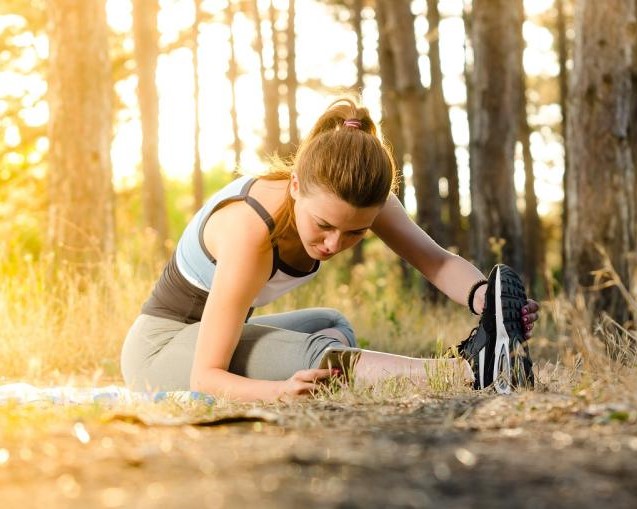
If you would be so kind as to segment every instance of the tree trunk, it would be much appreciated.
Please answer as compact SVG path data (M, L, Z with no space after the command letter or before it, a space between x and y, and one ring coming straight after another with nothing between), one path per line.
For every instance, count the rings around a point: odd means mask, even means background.
M568 223L566 227L566 262L565 281L567 293L572 297L581 288L587 289L596 282L591 272L602 268L603 262L597 247L604 250L624 285L630 286L631 266L630 254L636 249L635 228L635 163L629 137L637 121L631 110L634 95L631 70L633 66L632 53L635 43L635 0L608 0L604 2L580 0L575 9L575 33L574 62L569 92L568 139L567 151L569 163L567 187L568 203ZM622 323L630 317L626 301L615 286L598 291L589 291L585 294L589 308L595 317L603 310Z
M472 31L471 24L471 0L467 5L467 0L463 0L462 20L464 31L463 51L464 57L464 64L463 75L467 99L466 100L465 109L467 113L467 122L469 130L469 140L474 139L473 130L473 113L471 106L473 103L473 85L471 81L471 77L473 73L473 63L469 57L471 45L471 35ZM465 256L474 260L477 258L474 247L470 241L468 232L462 236L464 250ZM471 160L471 146L469 146L467 152L468 157L469 169L473 167ZM474 221L472 213L469 217L469 226L472 227Z
M542 294L539 287L545 265L544 260L544 243L541 223L537 208L538 204L535 188L534 164L530 148L530 138L531 132L526 113L525 86L523 82L521 98L519 136L522 147L525 176L525 207L524 222L525 244L526 248L524 260L525 266L524 274L529 286L532 290L533 295L538 296Z
M399 174L399 185L398 196L400 200L404 205L404 189L405 185L403 175L405 147L400 111L398 107L398 94L396 82L395 58L389 44L386 26L384 2L378 2L376 10L379 38L379 66L381 97L382 119L381 126L383 137L390 144Z
M282 99L280 91L282 81L280 78L280 66L279 47L281 35L276 25L277 25L278 12L274 4L274 0L270 0L268 12L271 31L272 55L272 67L273 79L274 81L272 87L272 101L276 103L277 121L279 120L278 115L278 109ZM283 156L288 154L286 153L289 143L289 137L288 142L284 145L281 141L281 132L279 131L278 145Z
M544 270L544 243L540 218L538 212L538 202L535 189L534 163L530 147L531 129L528 122L527 113L526 84L526 77L523 71L520 75L519 140L521 144L525 175L525 187L524 240L525 248L524 265L524 276L533 295L540 296L543 292L539 289L540 282L544 280L541 276ZM522 30L520 25L519 40L520 61L523 61L525 45Z
M564 231L568 222L568 197L566 192L568 176L568 161L566 147L568 143L567 138L568 106L568 80L567 57L568 53L567 49L566 26L564 8L564 0L556 0L558 45L559 77L560 104L562 120L561 124L562 140L562 144L564 148L564 173L562 181L563 183L564 195L562 207L562 230ZM565 235L562 235L561 251L562 265L564 269L566 262L566 246Z
M193 182L193 211L197 212L203 204L204 196L203 176L201 167L200 148L200 142L201 131L199 110L200 106L199 56L199 44L198 39L201 20L201 0L194 0L195 12L195 18L192 31L193 76L194 90L194 147Z
M389 43L388 31L385 10L392 6L379 1L376 7L376 18L379 36L378 51L381 97L382 119L381 128L384 139L390 144L399 174L398 183L398 198L404 205L405 186L403 171L405 148L401 118L398 106L398 95L396 83L396 69L395 59ZM400 263L403 285L408 286L411 280L412 268L401 258Z
M363 0L352 0L352 11L353 27L356 37L357 44L356 59L356 67L357 71L356 78L356 84L355 86L357 93L362 95L364 87L364 78L365 72L363 58L363 42L362 19Z
M264 42L261 27L262 21L258 6L258 0L252 0L252 9L255 21L256 49L259 58L260 76L263 94L265 123L265 132L264 154L271 155L277 153L280 149L280 126L278 112L279 103L278 88L278 78L273 68L266 68L264 57ZM272 25L272 35L275 29ZM274 36L271 44L275 43Z
M633 29L632 34L633 38L632 43L631 82L632 86L631 113L630 115L631 121L629 126L630 138L630 144L632 152L633 164L637 169L637 79L637 36L634 29L637 23L637 0L634 0L632 23ZM633 296L637 295L637 268L633 267L632 271L630 291ZM634 203L637 203L637 182L635 185Z
M113 256L115 245L114 212L114 199L110 153L112 130L112 95L111 66L108 49L105 0L87 0L80 2L69 0L52 0L47 3L49 18L49 58L48 99L50 115L49 126L49 188L50 192L48 242L58 261L71 264L82 272Z
M437 176L446 178L447 184L447 194L443 202L442 218L445 224L438 241L447 245L454 245L458 250L462 244L462 232L460 212L458 171L455 153L455 145L452 135L448 106L445 101L443 90L443 78L441 68L439 45L439 26L440 18L437 0L427 0L427 16L429 27L428 37L431 80L428 97L426 102L427 116L427 124L429 136L422 142L426 144L426 154L429 161L427 165L431 172L434 168Z
M443 237L443 227L441 221L441 200L439 190L439 170L429 165L428 156L424 142L430 134L427 129L426 120L427 111L425 106L426 90L421 83L414 28L414 17L411 11L409 0L379 0L378 5L383 4L384 34L387 39L388 46L393 55L395 72L395 86L403 131L402 135L405 143L405 151L409 154L413 171L413 182L416 194L417 208L417 223L437 240Z
M299 133L297 125L298 114L296 101L297 83L296 64L295 66L296 52L295 21L295 0L288 0L288 15L286 35L286 82L287 100L289 123L289 145L288 154L292 154L296 152L299 144Z
M514 155L518 131L522 67L519 35L523 18L521 0L475 0L473 5L472 40L474 55L474 66L472 76L471 186L473 247L477 265L486 269L498 261L503 261L518 271L523 271L523 241L521 217L516 205L516 193L514 185ZM490 252L487 251L490 237L494 237Z
M137 93L138 97L142 131L142 154L143 182L142 186L143 200L143 207L147 226L153 230L160 253L167 255L166 243L168 236L167 216L164 187L159 164L158 149L158 94L156 84L156 72L158 52L158 42L157 19L159 7L158 0L133 0L133 26L135 45L135 58L137 63L138 85Z
M362 0L353 0L352 5L352 23L354 31L356 35L357 44L356 59L356 67L357 71L355 88L358 94L362 94L364 86L363 46L362 21L362 12L363 4ZM362 239L359 243L355 245L352 251L351 264L354 265L363 263L364 257L364 249L365 239Z
M230 52L228 64L228 71L227 75L231 88L231 97L230 114L232 123L233 137L233 149L235 157L234 164L233 173L237 173L241 165L241 159L242 145L239 132L237 109L236 107L237 103L236 84L238 73L238 67L236 59L235 50L234 32L233 27L234 22L235 8L232 0L230 0L226 8L226 21L229 33L229 42Z

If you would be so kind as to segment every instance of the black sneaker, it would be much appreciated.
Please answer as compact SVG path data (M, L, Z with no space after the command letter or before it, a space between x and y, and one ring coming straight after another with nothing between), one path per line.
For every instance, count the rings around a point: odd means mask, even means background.
M486 305L478 326L471 332L470 336L459 345L458 351L472 366L475 378L474 389L482 389L493 384L499 394L509 394L514 387L532 388L534 384L534 377L532 369L532 362L525 339L521 318L521 309L526 303L527 299L522 282L517 274L508 266L501 264L494 267L489 275L486 296Z

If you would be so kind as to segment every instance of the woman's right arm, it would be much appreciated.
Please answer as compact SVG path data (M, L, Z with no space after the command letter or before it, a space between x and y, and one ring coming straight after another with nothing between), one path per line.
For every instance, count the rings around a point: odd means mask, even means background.
M228 372L231 359L240 338L245 319L252 303L269 278L272 266L272 250L268 248L269 240L267 229L258 216L244 204L238 203L226 207L215 213L215 227L204 230L204 242L217 260L212 287L203 312L191 375L190 389L236 400L274 400L287 395L301 394L315 389L315 379L329 375L328 370L302 370L289 379L282 381L271 381L251 379Z

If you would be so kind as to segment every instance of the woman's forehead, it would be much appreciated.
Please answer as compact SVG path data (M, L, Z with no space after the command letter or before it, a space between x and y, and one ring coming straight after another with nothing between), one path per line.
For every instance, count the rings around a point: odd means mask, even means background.
M312 192L306 194L305 199L306 208L311 215L328 223L333 226L340 228L353 229L359 229L369 227L380 210L380 207L371 207L359 208L355 207L341 199L331 192L325 190L319 189L315 186Z

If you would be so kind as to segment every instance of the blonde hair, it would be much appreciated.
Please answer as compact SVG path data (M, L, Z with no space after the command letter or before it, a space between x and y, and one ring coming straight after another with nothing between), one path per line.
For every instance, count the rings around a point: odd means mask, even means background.
M289 179L292 171L296 172L302 193L307 194L316 187L333 194L350 205L359 208L383 205L396 184L396 166L389 148L378 136L376 126L372 120L367 109L358 105L352 98L341 98L332 103L317 121L308 135L301 144L290 165L280 160L273 161L273 167L271 172L261 177L268 180L278 180ZM275 244L289 229L295 229L294 210L294 202L288 189L285 202L277 212L275 219L275 228L270 237Z

